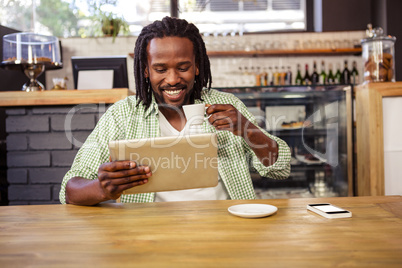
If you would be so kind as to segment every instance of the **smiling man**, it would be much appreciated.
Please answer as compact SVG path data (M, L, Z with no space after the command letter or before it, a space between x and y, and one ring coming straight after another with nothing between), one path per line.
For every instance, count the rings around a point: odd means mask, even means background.
M148 58L144 76L149 79L152 90L156 101L159 105L159 111L167 118L169 122L175 129L182 130L185 123L182 114L178 113L176 107L182 111L182 106L191 103L190 98L194 91L193 86L195 81L195 77L200 74L195 59L192 42L188 38L182 37L174 37L155 38L150 41L147 47L147 52Z
M139 202L232 199L255 199L255 195L249 171L253 167L261 176L277 179L287 178L290 172L290 150L286 143L257 126L255 119L240 100L231 94L220 92L211 88L212 79L209 61L203 40L196 26L181 19L166 17L161 21L156 21L143 29L136 42L134 64L136 87L136 94L116 103L108 109L77 154L72 166L63 179L60 195L60 202L81 205L93 205L108 200L120 198L122 202ZM206 111L209 118L203 127L205 132L216 132L218 136L219 181L217 187L166 192L129 195L122 195L124 190L147 183L153 177L149 166L138 166L133 161L109 161L108 142L113 140L178 135L184 131L186 123L182 105L204 103L209 107Z

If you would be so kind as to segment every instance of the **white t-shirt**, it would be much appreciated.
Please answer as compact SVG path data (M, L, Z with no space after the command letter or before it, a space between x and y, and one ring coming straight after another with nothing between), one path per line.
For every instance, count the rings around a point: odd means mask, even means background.
M181 201L204 200L224 200L229 199L228 193L222 181L219 179L217 186L213 187L205 188L201 188L182 190L175 191L157 192L155 195L155 202ZM177 130L172 126L161 112L159 112L159 120L160 126L161 136L178 136L181 132ZM185 127L182 131L183 131L187 128ZM202 176L199 177L202 179Z

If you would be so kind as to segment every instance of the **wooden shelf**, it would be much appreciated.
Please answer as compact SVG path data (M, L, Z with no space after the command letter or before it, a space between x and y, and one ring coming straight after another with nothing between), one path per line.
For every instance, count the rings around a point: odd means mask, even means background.
M126 87L117 89L99 90L49 90L32 92L18 91L12 91L0 92L0 107L21 106L31 106L54 105L70 105L79 104L102 103L113 103L126 97L132 94Z
M292 56L315 55L331 55L335 56L340 55L358 55L362 52L362 48L341 48L339 49L320 49L286 50L272 50L250 51L209 51L208 54L211 57L224 57L228 56L235 57L242 57L249 56L255 57L262 56L266 57L273 56L271 57L280 56Z
M331 56L348 55L360 55L363 49L359 48L350 48L328 49L320 49L286 50L271 50L249 51L207 51L207 54L211 57L265 57L288 56L321 55ZM129 56L133 58L135 53L129 53Z

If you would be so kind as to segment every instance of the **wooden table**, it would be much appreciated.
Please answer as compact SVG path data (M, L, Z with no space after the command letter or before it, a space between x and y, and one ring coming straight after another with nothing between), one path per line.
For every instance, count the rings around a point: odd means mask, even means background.
M310 199L280 199L245 201L214 201L131 204L110 203L92 207L82 207L70 205L49 205L0 207L0 267L19 267L23 266L44 267L125 267L308 267L402 267L402 196L389 196L387 197L353 197ZM229 206L242 203L264 203L278 206L278 212L270 217L255 219L247 219L234 216L226 211ZM354 217L341 219L327 219L305 210L307 203L329 202L352 211Z

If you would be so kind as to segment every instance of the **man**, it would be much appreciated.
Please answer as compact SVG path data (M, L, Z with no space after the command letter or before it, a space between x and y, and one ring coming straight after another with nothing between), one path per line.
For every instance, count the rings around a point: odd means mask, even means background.
M204 43L198 29L187 21L175 18L166 17L161 21L157 21L145 27L137 39L135 49L134 67L136 86L136 96L131 96L112 105L103 116L78 153L71 168L64 177L60 193L60 202L81 205L93 205L105 201L120 198L122 202L140 202L217 199L253 199L255 196L249 172L250 164L263 176L278 179L287 178L290 172L290 150L286 143L255 126L255 120L240 100L232 95L211 89L211 75L210 66ZM168 192L121 195L124 190L144 184L153 179L149 166L137 166L135 162L127 161L118 161L110 162L107 145L111 140L177 135L185 128L186 120L183 115L182 105L205 102L209 108L205 111L210 118L204 124L204 131L217 133L220 145L218 150L219 172L219 183L216 187Z

